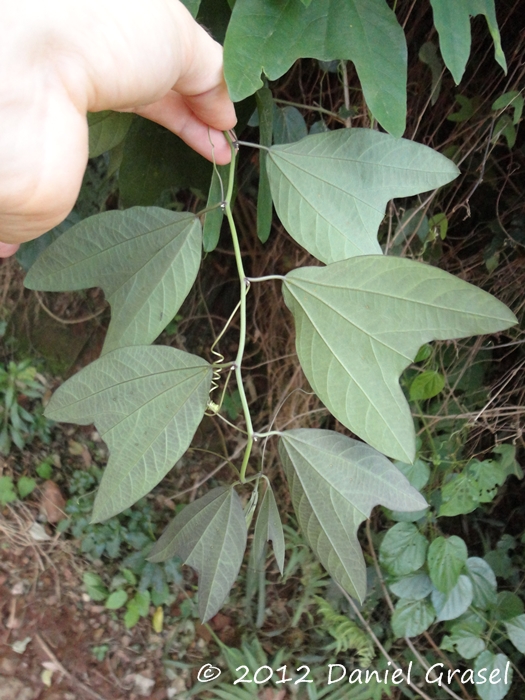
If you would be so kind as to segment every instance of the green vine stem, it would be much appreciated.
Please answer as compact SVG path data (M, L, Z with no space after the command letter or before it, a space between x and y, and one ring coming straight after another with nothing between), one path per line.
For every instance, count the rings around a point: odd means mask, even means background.
M229 134L225 133L227 139L230 145L232 154L228 185L224 203L224 211L227 218L231 233L235 257L240 283L240 318L239 343L234 368L239 394L246 423L247 441L246 447L240 470L240 483L245 483L247 468L254 441L254 431L250 412L242 378L242 363L246 341L246 327L247 323L246 304L246 298L250 283L246 277L243 264L236 227L231 208L231 200L234 186L235 168L237 151Z

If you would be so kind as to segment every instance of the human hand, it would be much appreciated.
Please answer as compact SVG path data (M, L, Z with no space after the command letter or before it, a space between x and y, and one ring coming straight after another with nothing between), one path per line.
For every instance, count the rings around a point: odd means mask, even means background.
M88 159L88 133L86 113L110 109L132 111L163 125L208 159L224 164L230 161L230 149L222 132L234 127L236 119L233 105L229 99L222 71L222 49L194 20L179 0L21 0L16 3L0 0L0 200L0 257L12 256L21 242L37 237L63 220L74 206Z

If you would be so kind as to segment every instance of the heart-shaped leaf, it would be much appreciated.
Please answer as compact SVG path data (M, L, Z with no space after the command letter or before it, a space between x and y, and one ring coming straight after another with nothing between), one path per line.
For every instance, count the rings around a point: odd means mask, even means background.
M198 594L200 619L205 622L215 615L221 607L238 575L246 547L247 535L247 528L241 501L235 490L231 486L214 488L203 497L186 506L168 526L154 546L148 558L151 562L160 562L177 555L187 564L195 569L199 575L199 585Z
M196 277L200 263L202 234L199 220L193 215L174 212L154 207L146 208L137 207L124 211L109 211L89 218L72 227L45 250L30 270L25 280L26 288L50 291L65 291L101 286L112 308L112 318L103 349L105 353L120 347L151 343L174 317L191 288Z
M345 59L353 61L362 86L366 102L375 117L386 130L399 137L405 129L406 105L406 72L407 54L405 37L394 13L384 0L316 0L306 6L301 0L244 0L235 4L225 39L225 76L232 99L239 102L262 86L261 71L271 80L281 77L299 57L312 57L325 61Z
M55 392L46 409L45 415L54 420L86 425L94 422L101 436L107 444L111 454L94 503L93 522L101 521L113 516L130 506L147 493L160 481L187 449L205 411L211 384L212 367L200 357L165 346L137 346L116 350L93 362L71 378Z
M366 573L365 564L357 538L357 528L369 515L374 505L381 504L391 509L412 511L426 507L426 501L388 459L369 446L332 431L308 429L285 431L280 438L279 450L291 492L293 504L301 528L313 551L330 574L348 593L362 601L366 592Z
M448 595L455 586L464 567L468 557L468 553L465 541L454 535L447 537L437 537L430 545L427 556L429 575L435 587L442 593Z
M456 177L459 171L454 163L432 149L417 143L367 129L340 129L339 130L310 136L294 143L270 148L267 160L267 168L274 204L282 223L293 238L319 260L330 263L365 254L382 254L376 235L388 201L393 198L412 195L434 189L447 183Z
M509 693L512 684L514 669L509 658L505 655L500 653L494 654L488 650L484 650L475 660L472 676L476 678L476 692L482 700L501 700ZM471 682L470 677L467 682Z
M439 269L406 259L377 256L363 256L348 259L325 267L296 269L287 275L284 282L284 298L294 317L297 331L296 346L301 365L313 389L337 419L361 438L380 451L404 462L413 460L415 453L415 434L409 407L398 381L399 376L415 357L421 345L433 339L457 338L503 330L517 321L506 306L487 293Z

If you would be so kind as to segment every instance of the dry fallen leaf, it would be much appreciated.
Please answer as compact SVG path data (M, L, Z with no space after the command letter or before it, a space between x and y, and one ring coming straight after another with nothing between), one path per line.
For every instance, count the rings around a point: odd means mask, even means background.
M50 535L46 531L45 529L40 523L34 522L31 526L28 531L34 541L47 541L52 539Z
M46 480L41 489L41 498L40 509L48 523L56 523L65 518L66 516L64 511L66 503L64 498L57 484L50 480Z

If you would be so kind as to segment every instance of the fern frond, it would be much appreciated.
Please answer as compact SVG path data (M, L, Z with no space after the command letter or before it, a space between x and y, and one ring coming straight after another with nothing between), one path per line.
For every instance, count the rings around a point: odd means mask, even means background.
M337 654L351 649L355 649L361 667L366 668L370 665L375 655L374 645L366 633L353 621L345 615L341 614L334 610L330 603L322 598L315 596L314 598L327 629L328 633L333 637L334 641L328 648Z

